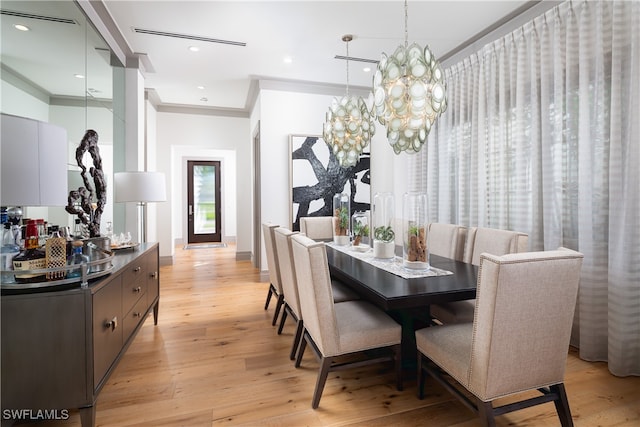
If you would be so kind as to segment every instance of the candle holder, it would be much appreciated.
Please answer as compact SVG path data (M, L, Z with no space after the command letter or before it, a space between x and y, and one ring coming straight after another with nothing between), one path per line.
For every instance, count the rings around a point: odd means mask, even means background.
M395 255L395 232L393 228L394 214L394 209L395 203L393 194L388 192L378 193L374 196L373 205L373 214L372 218L373 230L373 249L374 257L380 259L394 259Z
M427 195L423 193L411 192L405 194L403 200L403 264L405 268L413 270L427 270L430 268L429 259L429 254L426 240L427 236L428 216L428 204Z
M334 243L341 246L345 246L350 244L350 197L345 193L339 193L334 195L333 202L333 208L335 220L334 239Z

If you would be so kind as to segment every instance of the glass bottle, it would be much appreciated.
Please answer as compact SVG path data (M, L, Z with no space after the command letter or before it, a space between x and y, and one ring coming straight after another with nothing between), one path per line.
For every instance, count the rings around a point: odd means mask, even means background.
M45 244L46 264L46 268L62 268L66 266L67 260L67 243L66 238L61 237L58 226L51 226L50 229L51 233ZM61 269L47 273L47 280L53 280L63 279L66 275L66 270Z
M20 248L15 241L15 236L12 230L12 226L8 221L4 225L4 229L2 243L2 247L0 251L2 263L0 267L2 271L1 278L2 283L14 283L15 281L13 273L13 258L20 253Z
M76 219L75 220L74 226L73 237L76 239L81 239L84 237L84 233L83 226L80 219L78 218Z
M374 257L386 260L395 258L395 242L394 219L395 200L393 194L389 192L378 193L374 196L372 216L373 236L373 249Z
M82 264L87 264L89 261L89 257L83 253L83 249L84 243L80 240L75 240L72 242L73 250L67 261L68 266L77 266L77 268L69 269L67 275L68 278L76 278L82 276Z
M333 202L333 210L335 219L334 228L334 243L343 246L349 245L350 241L350 219L351 215L350 210L350 197L345 193L339 193L334 195Z
M29 220L26 227L25 244L25 249L13 258L13 265L15 280L19 283L34 283L46 281L45 273L19 273L23 270L34 270L46 268L46 255L44 251L39 248L39 238L37 224L35 220Z
M428 202L426 193L411 192L404 195L403 206L403 264L405 268L415 270L427 270L430 268L429 261L429 254L426 241L427 236L428 216Z

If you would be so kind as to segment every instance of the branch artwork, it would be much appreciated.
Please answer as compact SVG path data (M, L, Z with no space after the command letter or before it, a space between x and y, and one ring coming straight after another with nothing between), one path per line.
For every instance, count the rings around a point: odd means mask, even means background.
M340 166L335 156L320 137L312 136L296 136L292 140L291 153L292 169L292 187L291 191L292 213L292 230L299 230L299 218L306 216L333 216L333 196L338 193L347 192L350 196L351 211L348 215L348 220L356 210L370 210L370 159L368 153L364 153L357 164L346 169ZM306 177L301 180L297 170Z
M80 144L76 150L75 157L78 165L81 169L81 175L83 180L84 186L69 192L68 200L68 204L64 209L69 213L78 217L84 225L86 225L89 231L89 237L99 237L101 217L107 200L107 188L102 165L102 160L100 156L98 144L98 134L93 130L87 130ZM89 175L87 169L83 162L83 157L87 151L90 155L93 162L93 166L89 168ZM91 183L88 175L92 176L93 182L93 187ZM95 196L96 203L93 202Z

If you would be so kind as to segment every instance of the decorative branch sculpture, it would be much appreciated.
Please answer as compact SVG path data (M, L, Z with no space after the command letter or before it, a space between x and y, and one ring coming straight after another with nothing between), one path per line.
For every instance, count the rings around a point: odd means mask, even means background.
M88 227L90 237L96 237L100 236L100 223L107 197L106 192L107 188L102 167L102 162L99 151L98 142L98 134L93 130L87 130L82 140L75 153L76 161L81 170L81 175L83 180L84 186L70 192L68 198L68 204L65 209L69 213L73 215L77 215L81 222ZM90 154L94 165L89 170L89 174L93 179L94 188L91 183L87 174L87 169L83 162L83 157L86 152ZM93 202L95 196L96 202Z

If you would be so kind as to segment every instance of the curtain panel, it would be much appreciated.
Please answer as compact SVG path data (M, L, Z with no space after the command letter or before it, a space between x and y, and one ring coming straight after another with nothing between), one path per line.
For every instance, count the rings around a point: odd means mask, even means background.
M474 55L445 70L449 105L432 131L426 146L409 160L409 188L428 192L432 221L515 230L529 234L529 250L548 250L563 246L581 251L585 255L572 341L585 361L608 361L609 371L618 376L640 375L640 2L634 1L565 2L508 35L486 46Z

